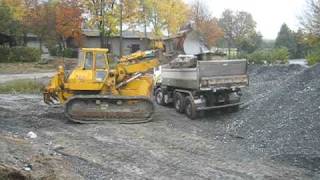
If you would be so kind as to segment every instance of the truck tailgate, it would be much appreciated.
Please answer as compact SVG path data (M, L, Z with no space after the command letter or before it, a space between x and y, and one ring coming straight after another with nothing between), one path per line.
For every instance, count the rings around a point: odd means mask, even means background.
M245 60L218 60L214 61L199 61L198 63L199 71L200 85L200 89L211 89L232 88L238 88L243 87L248 85L247 66L247 61Z
M247 64L246 60L213 60L209 61L198 61L199 72L200 78L203 77L225 76L244 75L247 73Z

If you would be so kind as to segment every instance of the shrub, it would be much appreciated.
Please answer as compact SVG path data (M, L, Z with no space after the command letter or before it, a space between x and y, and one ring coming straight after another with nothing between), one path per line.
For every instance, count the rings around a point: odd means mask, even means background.
M60 48L58 47L52 47L47 50L49 50L49 54L52 56L60 56Z
M76 58L77 55L75 54L75 50L74 50L70 48L65 48L67 49L64 49L63 53L63 57L72 58Z
M57 47L52 47L54 48L50 48L49 51L50 55L53 56L57 56L71 58L76 58L78 53L77 51L71 48L67 48L63 50L61 48Z
M285 64L288 63L289 55L289 50L286 48L275 48L277 49L273 49L271 55L271 57L272 63L278 62L277 63Z
M15 47L9 48L1 47L0 50L1 57L0 58L0 62L35 62L40 61L41 57L41 53L39 49L27 47Z
M247 55L247 59L252 63L258 64L271 63L269 64L276 63L288 63L289 55L288 49L286 48L277 48L275 49L269 49L257 50L252 53Z
M247 55L247 58L249 62L257 64L263 64L265 62L270 62L271 58L271 54L269 50L257 50L252 53Z
M320 63L320 44L319 46L313 49L309 55L308 54L306 58L307 60L309 65L314 65L312 64Z

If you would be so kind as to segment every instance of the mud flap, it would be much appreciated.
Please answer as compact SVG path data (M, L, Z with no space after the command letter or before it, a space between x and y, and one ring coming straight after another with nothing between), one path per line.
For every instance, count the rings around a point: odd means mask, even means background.
M90 95L82 96L78 95L71 98L66 102L65 107L65 114L69 120L80 123L96 123L110 121L129 124L130 123L141 123L148 122L152 120L152 116L154 112L154 105L152 101L148 98L143 96L112 96Z

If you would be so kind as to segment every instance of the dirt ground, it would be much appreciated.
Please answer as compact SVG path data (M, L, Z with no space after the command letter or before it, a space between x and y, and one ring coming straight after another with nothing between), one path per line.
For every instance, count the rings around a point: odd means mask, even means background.
M266 124L265 115L255 108L273 98L274 92L281 92L280 90L271 88L283 84L289 78L294 77L306 69L296 66L272 68L266 67L254 67L250 70L251 78L249 88L244 89L244 99L246 103L239 112L226 114L222 111L207 113L202 119L191 121L182 114L177 114L173 108L156 106L154 121L149 123L129 125L113 123L95 124L77 124L69 122L63 115L63 108L58 106L53 107L43 104L41 95L0 95L0 179L99 179L320 179L319 161L320 155L319 144L310 145L319 141L320 136L313 136L313 141L306 140L307 144L300 144L311 151L302 151L301 148L287 150L272 141L265 143L258 141L263 139L263 132L257 128ZM270 124L270 130L275 136L267 136L277 140L286 134L275 134ZM31 131L37 134L37 138L32 139L26 136ZM258 122L263 124L252 123L254 118ZM269 121L278 123L270 117ZM243 131L242 127L251 132ZM277 109L272 110L277 114Z

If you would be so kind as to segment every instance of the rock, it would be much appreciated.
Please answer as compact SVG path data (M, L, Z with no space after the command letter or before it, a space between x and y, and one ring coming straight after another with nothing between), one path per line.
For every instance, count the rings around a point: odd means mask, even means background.
M32 169L32 165L30 164L26 164L23 169L26 171L31 171Z
M35 132L30 131L29 133L28 131L27 137L33 139L37 138L37 134L33 133Z

